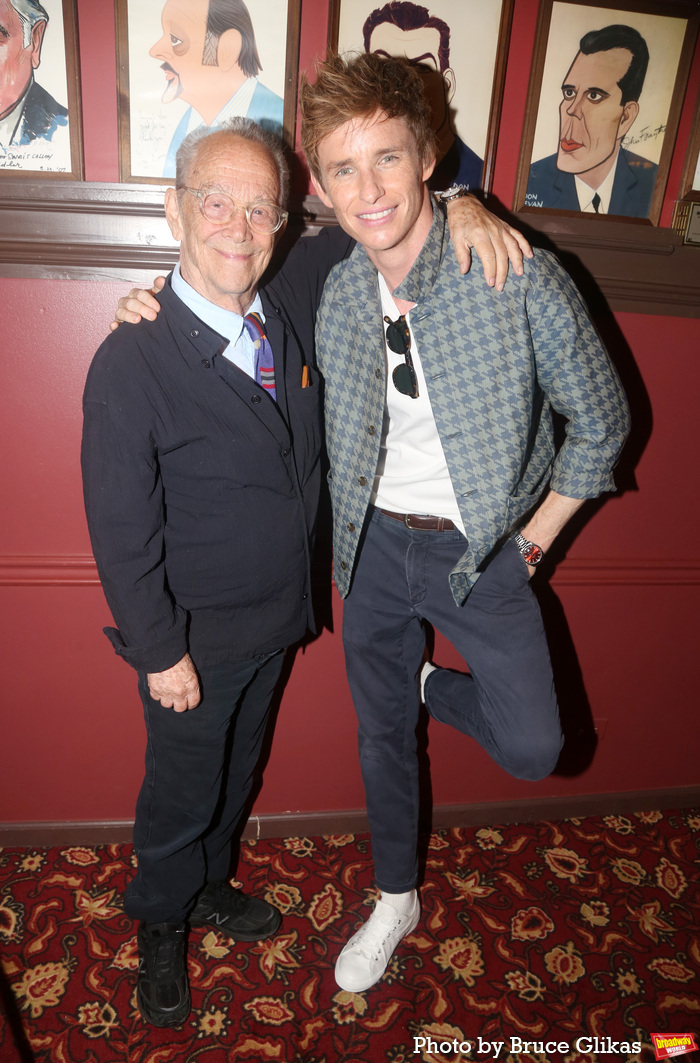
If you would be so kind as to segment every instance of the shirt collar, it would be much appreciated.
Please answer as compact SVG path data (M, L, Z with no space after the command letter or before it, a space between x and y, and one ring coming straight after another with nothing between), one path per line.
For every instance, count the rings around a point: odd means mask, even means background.
M600 203L597 213L608 214L614 181L619 158L619 151L612 169L597 189L593 189L576 175L574 175L577 195L579 203L579 209L583 212L596 212L591 202L596 194L600 197Z
M179 263L177 263L172 274L172 288L174 292L191 311L206 324L233 343L237 342L243 331L243 317L233 311L225 309L210 301L194 289L182 276ZM265 318L260 294L256 293L255 297L247 313L257 312L265 322Z
M407 276L393 293L395 298L416 303L424 299L438 278L445 242L448 237L446 231L446 220L442 208L433 200L433 216L431 228L420 252Z

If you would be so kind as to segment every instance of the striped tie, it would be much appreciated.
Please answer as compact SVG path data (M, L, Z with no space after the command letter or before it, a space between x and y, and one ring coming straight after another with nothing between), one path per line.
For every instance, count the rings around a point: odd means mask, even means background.
M275 375L273 353L265 332L264 323L258 313L249 313L244 319L244 326L253 343L255 350L255 362L254 369L256 381L276 402Z

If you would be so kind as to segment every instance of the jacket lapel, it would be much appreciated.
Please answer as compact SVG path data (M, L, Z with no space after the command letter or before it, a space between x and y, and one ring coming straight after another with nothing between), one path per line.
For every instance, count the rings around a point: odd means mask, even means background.
M556 193L556 197L551 205L555 209L580 210L576 190L575 180L572 174L555 168L555 175L553 183L553 187Z
M273 350L277 402L264 392L243 370L229 362L220 354L220 375L224 383L232 389L244 403L247 408L281 444L289 444L289 431L286 423L288 415L285 378L286 342L285 330L280 320L273 315L269 315L265 307L267 335ZM251 402L251 397L259 394L260 402Z
M265 323L266 333L273 352L275 376L276 401L278 410L286 422L289 418L286 374L287 364L287 333L283 322L275 310L266 303L265 308Z

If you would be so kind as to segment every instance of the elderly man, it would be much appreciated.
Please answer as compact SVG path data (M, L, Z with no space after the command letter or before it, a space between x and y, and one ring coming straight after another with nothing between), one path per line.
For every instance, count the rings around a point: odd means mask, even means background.
M376 882L382 893L369 919L349 940L336 964L336 980L344 990L361 993L380 979L398 943L416 926L419 916L417 852L419 793L416 729L421 699L432 717L475 739L503 769L521 779L540 779L555 768L562 740L547 644L529 577L582 501L614 488L611 472L626 436L629 414L620 384L572 283L553 257L541 251L500 296L475 272L459 275L443 220L426 187L435 162L428 109L415 68L399 59L364 54L348 62L334 55L320 65L315 85L301 82L302 141L318 192L357 244L349 258L335 267L326 283L317 321L317 360L325 381L325 416L334 522L334 578L345 601L343 623L347 673L358 717L360 758L370 822ZM470 675L437 668L425 660L425 621L448 637L469 665ZM551 412L554 408L568 420L564 444L555 452Z
M19 147L26 146L37 140L50 141L58 128L67 127L68 111L34 80L34 71L40 64L43 40L49 16L38 0L0 0L0 152L7 152Z
M578 53L564 79L559 114L559 144L557 153L531 164L526 197L527 206L636 217L648 217L657 171L656 164L621 147L639 113L639 101L647 70L649 54L646 42L635 28L624 25L612 25L587 33L581 39Z
M163 35L150 49L149 54L160 61L166 80L163 102L168 104L180 98L190 105L176 128L167 154L163 176L174 177L177 150L187 134L203 124L213 128L236 116L247 117L265 125L272 132L281 135L283 124L283 99L257 80L261 65L250 14L243 0L166 0L161 17Z
M84 395L83 475L88 522L103 589L118 627L107 631L117 653L138 671L147 732L146 775L138 800L134 836L139 868L124 897L126 912L139 922L138 1002L143 1017L158 1026L182 1023L191 1009L185 962L186 919L194 927L208 925L238 940L256 940L274 934L281 920L277 909L228 886L231 840L243 817L285 648L301 638L312 622L309 556L319 494L321 419L318 377L301 344L312 350L312 326L298 315L293 329L283 308L257 287L286 219L287 168L276 139L244 118L220 132L195 131L179 151L176 188L166 191L166 217L180 248L180 261L160 297L162 312L156 322L118 330L102 345L91 366Z

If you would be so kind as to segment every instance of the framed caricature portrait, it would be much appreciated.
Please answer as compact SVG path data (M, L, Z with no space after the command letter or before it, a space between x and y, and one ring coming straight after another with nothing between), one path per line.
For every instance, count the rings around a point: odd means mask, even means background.
M490 190L501 105L513 0L426 0L422 3L369 0L331 0L329 45L342 53L364 51L404 56L420 65L430 99L437 142L437 166L429 184L436 189L445 189L455 183L466 184L469 188Z
M83 175L80 99L78 88L78 59L75 0L4 0L0 57L0 150L0 175L24 173L39 178L80 180Z
M697 30L699 10L697 4L619 0L543 0L537 29L515 197L514 209L578 212L658 222Z
M209 0L116 0L119 83L120 171L121 181L161 183L175 179L175 153L186 134L203 125L214 126L234 116L248 116L293 144L296 103L300 0L220 0L212 26Z

